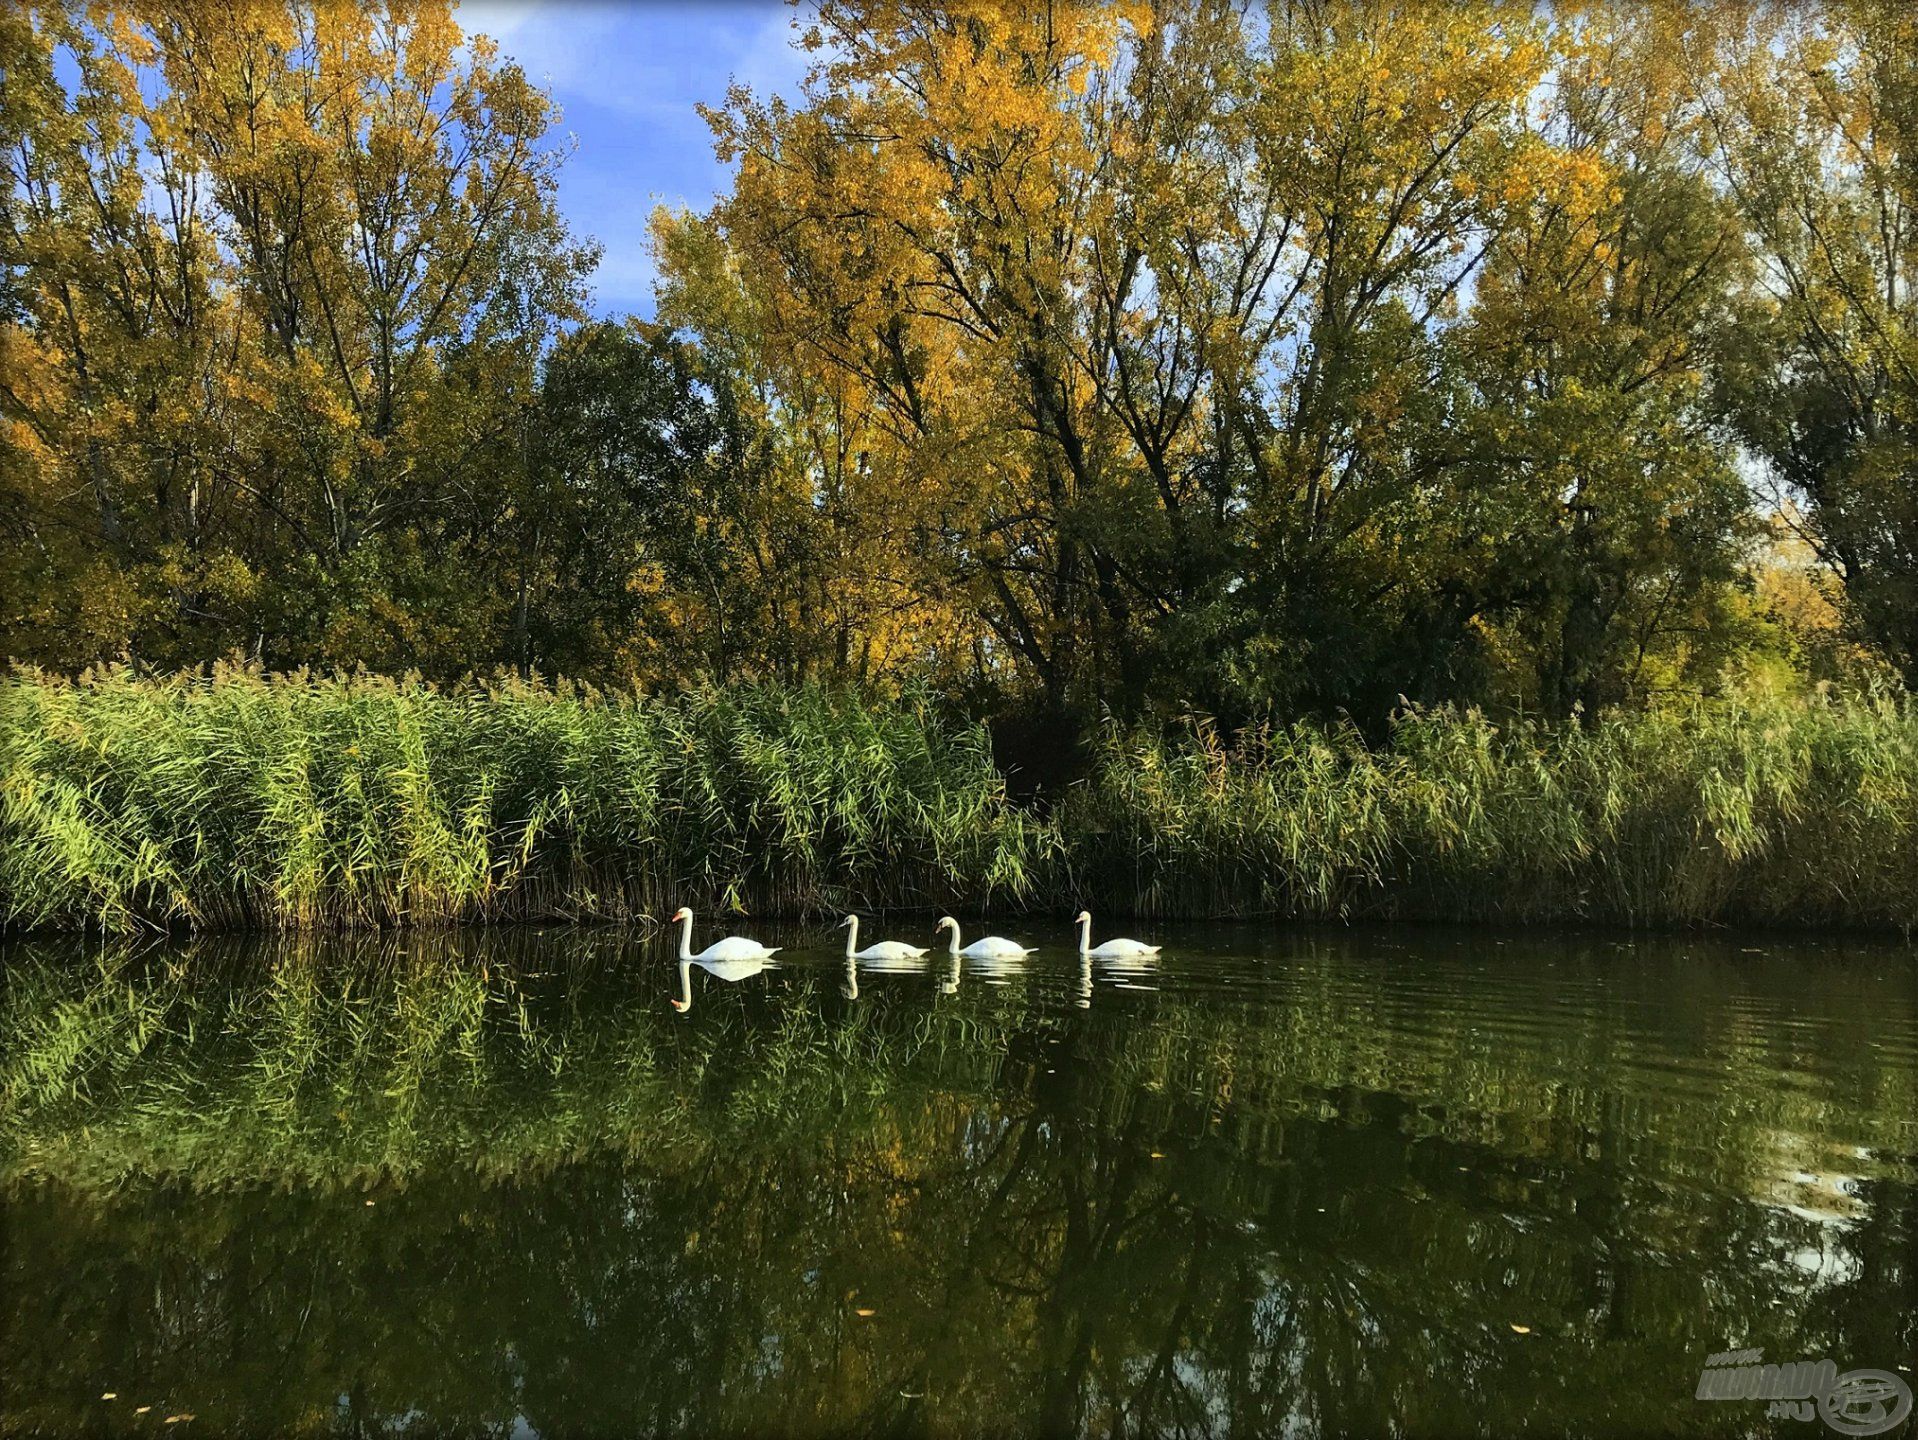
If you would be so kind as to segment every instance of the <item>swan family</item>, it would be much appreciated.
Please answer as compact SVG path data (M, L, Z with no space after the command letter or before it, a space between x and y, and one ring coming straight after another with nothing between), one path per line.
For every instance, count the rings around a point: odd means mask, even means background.
M668 923L680 926L677 959L681 993L669 1002L683 1014L692 1008L691 970L695 965L722 982L737 982L763 972L781 947L770 947L744 936L728 936L695 953L692 949L693 911L682 905ZM948 914L937 921L933 934L949 933L950 976L940 986L949 995L957 990L959 963L962 957L987 966L1015 963L1034 953L1035 948L993 934L964 945L958 920ZM849 913L838 925L847 931L844 956L848 974L841 993L857 998L856 963L897 967L923 959L930 949L895 940L881 940L862 949L858 946L859 916ZM1126 938L1112 938L1095 947L1091 943L1091 914L1082 910L1073 920L1078 932L1078 950L1088 979L1091 960L1146 962L1157 959L1161 947Z

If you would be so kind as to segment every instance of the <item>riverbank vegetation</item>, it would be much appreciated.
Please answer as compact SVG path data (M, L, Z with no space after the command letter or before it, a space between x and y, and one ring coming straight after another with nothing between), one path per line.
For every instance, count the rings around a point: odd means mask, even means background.
M0 657L31 667L6 684L0 911L14 925L318 926L651 913L670 898L806 914L837 905L1051 904L1068 892L1129 912L1426 915L1910 925L1911 710L1897 693L1917 672L1918 19L1891 0L1727 0L1708 6L1308 3L938 7L826 0L799 13L814 68L790 104L734 89L707 113L731 185L707 212L656 216L657 308L645 320L592 315L593 246L561 214L555 102L447 7L18 6L1 18ZM318 679L362 668L439 683Z
M1302 722L1226 734L1207 722L1145 729L1110 723L1085 778L1014 800L984 729L919 696L884 703L819 687L712 688L653 697L520 682L461 687L230 669L157 681L110 669L76 682L24 673L0 684L0 916L22 927L349 927L514 919L656 917L679 905L795 916L890 908L1057 909L1085 902L1121 914L1611 921L1634 924L1825 924L1908 930L1918 918L1918 716L1903 698L1730 698L1611 713L1586 727L1493 721L1472 710L1404 711L1379 745L1350 728Z

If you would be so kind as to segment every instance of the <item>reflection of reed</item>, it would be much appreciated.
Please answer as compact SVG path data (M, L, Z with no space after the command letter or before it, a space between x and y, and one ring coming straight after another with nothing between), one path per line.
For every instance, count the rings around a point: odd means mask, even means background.
M1046 988L962 987L959 962L939 956L926 968L940 1005L913 1005L908 988L880 987L856 1015L837 1020L812 1005L802 971L776 989L753 988L679 1032L640 973L661 973L640 943L617 930L570 934L561 942L510 932L313 939L284 946L271 967L216 941L186 950L107 946L77 969L60 946L14 946L0 1012L8 1044L0 1055L0 1174L55 1170L76 1179L145 1171L238 1180L286 1169L315 1180L375 1165L403 1172L445 1157L484 1154L503 1164L589 1143L644 1148L647 1134L728 1136L730 1117L773 1110L819 1127L847 1124L875 1098L923 1085L984 1099L997 1091L1023 1038L1051 1033ZM1347 951L1301 949L1284 969L1256 968L1268 1004L1215 1004L1202 972L1160 991L1125 990L1125 1007L1077 1038L1108 1096L1203 1095L1245 1123L1267 1128L1349 1094L1394 1095L1414 1103L1406 1123L1423 1133L1574 1161L1627 1094L1675 1170L1758 1195L1774 1182L1778 1135L1817 1136L1837 1127L1893 1157L1915 1149L1900 1117L1918 1112L1911 1048L1875 1047L1844 1015L1896 1015L1863 973L1852 990L1828 976L1818 1002L1836 1012L1820 1051L1830 1084L1779 1086L1765 1018L1810 1025L1794 960L1713 967L1691 952L1683 969L1635 973L1614 955L1595 956L1586 972L1563 958L1548 977L1523 962L1494 974L1427 961L1410 968L1381 967ZM1637 977L1649 1007L1622 1033L1611 1018L1618 989ZM1801 1149L1788 1162L1815 1174L1835 1167ZM1749 989L1773 974L1780 993Z
M1560 949L1550 983L1435 949L1402 966L1352 943L1295 942L1281 962L1221 972L1247 991L1228 1003L1174 969L1157 993L1103 991L1083 1016L1043 988L937 990L960 973L935 963L931 985L874 985L856 1008L821 1004L816 986L746 987L679 1026L615 936L598 953L502 935L453 965L370 941L357 962L324 945L263 975L257 960L103 953L85 970L44 952L12 955L1 1008L0 1141L8 1187L10 1391L45 1393L111 1359L191 1385L213 1429L279 1431L333 1403L340 1356L363 1372L365 1414L503 1432L520 1407L536 1429L761 1432L802 1413L835 1430L895 1429L908 1402L929 1431L1085 1432L1122 1412L1136 1431L1516 1433L1536 1414L1577 1414L1602 1429L1656 1430L1728 1325L1783 1354L1819 1316L1898 1315L1911 1189L1912 1013L1869 974L1831 968L1809 993L1796 963L1690 961L1715 1010L1673 983L1674 969ZM1787 1134L1860 1140L1858 1210L1839 1226L1755 1200ZM56 1289L67 1314L117 1314L113 1335L43 1340L33 1320ZM1514 1384L1513 1321L1551 1340L1553 1361ZM1793 1084L1777 1083L1779 1050L1814 1032ZM395 1275L409 1276L407 1325L389 1326ZM1877 1048L1848 1021L1877 1014Z

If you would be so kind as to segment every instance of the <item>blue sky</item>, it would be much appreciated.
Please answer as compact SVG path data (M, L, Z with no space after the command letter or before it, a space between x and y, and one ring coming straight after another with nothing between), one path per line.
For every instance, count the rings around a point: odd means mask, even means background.
M808 58L793 46L795 11L778 0L666 0L621 4L589 0L467 0L457 12L464 30L489 34L554 96L562 111L561 129L576 147L560 174L560 205L574 231L597 239L606 249L594 285L594 307L603 315L652 314L654 272L647 246L647 219L656 204L704 208L729 185L729 172L714 160L709 129L693 108L697 102L719 102L734 79L762 94L795 95Z

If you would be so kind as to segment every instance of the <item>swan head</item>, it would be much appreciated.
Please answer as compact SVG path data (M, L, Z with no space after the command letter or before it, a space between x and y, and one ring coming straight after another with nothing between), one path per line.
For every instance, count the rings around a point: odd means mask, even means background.
M1077 924L1089 923L1091 918L1088 910L1081 910L1074 918L1072 923Z
M854 923L856 916L848 913L837 925L836 928L845 928Z
M669 997L669 1003L677 1012L684 1013L690 1008L689 1002L684 1001L676 997Z
M673 913L668 922L669 924L692 918L692 913L689 907L682 906Z
M951 916L940 917L935 926L935 935L945 930L957 928L957 921Z

